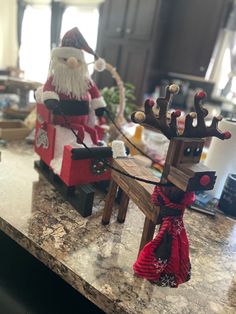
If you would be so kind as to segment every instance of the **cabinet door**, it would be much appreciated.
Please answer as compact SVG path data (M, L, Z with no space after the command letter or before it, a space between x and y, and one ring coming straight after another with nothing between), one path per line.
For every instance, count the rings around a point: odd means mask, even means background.
M129 0L107 0L104 4L103 18L105 19L104 21L103 32L104 30L104 35L107 36L115 38L123 37L125 25L125 19L128 1Z
M227 8L228 0L193 0L189 1L183 0L177 0L173 1L169 0L171 4L171 9L168 14L168 24L165 30L165 35L161 46L160 67L163 73L172 72L181 73L199 76L205 76L214 47L219 30Z
M102 58L104 58L107 62L111 64L115 67L117 68L119 65L119 59L121 47L121 45L115 41L111 40L104 40L103 43L100 54ZM95 79L99 87L99 88L108 87L114 86L115 84L114 80L109 72L105 70L106 71L104 71L100 73L96 72L95 75Z
M137 101L135 102L141 106L143 101L144 83L146 78L147 66L148 64L149 50L144 47L140 47L140 45L131 45L123 48L120 63L120 75L124 82L131 83L135 86L135 93Z
M160 0L129 0L128 5L126 21L125 32L125 36L131 39L144 40L149 40L152 34L154 23L155 18L159 4L160 4Z

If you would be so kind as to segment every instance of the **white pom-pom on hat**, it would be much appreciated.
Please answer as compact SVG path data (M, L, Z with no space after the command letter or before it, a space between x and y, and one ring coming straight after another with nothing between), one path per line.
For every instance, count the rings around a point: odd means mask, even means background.
M98 71L99 72L101 72L105 70L106 66L106 62L103 58L99 58L95 61L94 65L94 69Z

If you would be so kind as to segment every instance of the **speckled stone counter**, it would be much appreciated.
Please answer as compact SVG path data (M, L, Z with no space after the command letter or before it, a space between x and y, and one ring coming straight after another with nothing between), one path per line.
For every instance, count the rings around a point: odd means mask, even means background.
M236 222L218 213L215 219L202 214L186 210L185 223L189 236L192 265L192 280L176 289L158 287L133 275L132 266L136 259L144 220L142 213L133 205L129 206L126 222L122 225L116 222L115 216L112 217L111 224L107 226L101 225L101 217L104 204L104 195L98 194L95 199L93 214L90 218L83 218L66 202L61 198L60 194L33 169L33 161L38 158L33 153L32 148L24 145L11 144L6 148L1 148L2 154L2 160L0 164L0 229L90 300L107 313L165 313L169 314L174 313L236 313Z

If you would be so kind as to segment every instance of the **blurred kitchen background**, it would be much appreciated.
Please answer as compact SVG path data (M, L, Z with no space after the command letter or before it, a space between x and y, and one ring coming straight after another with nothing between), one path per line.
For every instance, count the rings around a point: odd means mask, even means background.
M170 83L178 83L181 88L179 95L175 97L172 106L180 109L191 110L193 102L193 94L198 88L206 89L208 96L207 104L211 113L220 113L227 117L234 117L236 112L236 5L234 0L145 0L89 0L69 0L59 1L37 0L0 0L0 73L1 107L9 100L5 95L16 94L21 98L11 96L14 102L18 102L20 107L25 106L28 101L32 101L32 93L28 100L29 91L46 80L51 48L58 46L65 31L77 25L92 48L96 49L99 55L115 66L123 81L132 84L135 89L135 104L142 105L144 98L162 95L164 87ZM95 73L94 77L100 88L114 86L114 80L107 72L99 74ZM21 79L20 87L16 82L10 82L9 77ZM88 62L92 62L91 55L86 55ZM90 72L94 70L91 65Z

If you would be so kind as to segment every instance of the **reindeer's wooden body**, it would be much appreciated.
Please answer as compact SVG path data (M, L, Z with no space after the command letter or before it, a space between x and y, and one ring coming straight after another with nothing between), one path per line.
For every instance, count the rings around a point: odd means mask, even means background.
M144 214L145 216L145 221L139 249L140 251L144 245L152 239L158 219L160 207L154 205L151 200L151 196L153 191L153 186L147 183L142 182L125 177L127 176L122 176L118 173L112 169L111 176L111 182L106 200L105 207L103 212L102 223L105 225L109 223L111 218L112 210L114 204L118 189L120 188L122 192L118 211L117 220L119 223L123 223L125 221L129 200L133 201ZM113 166L123 172L140 177L145 177L145 178L153 181L160 182L160 180L153 175L147 168L142 167L138 167L134 159L130 158L121 158L113 160Z

